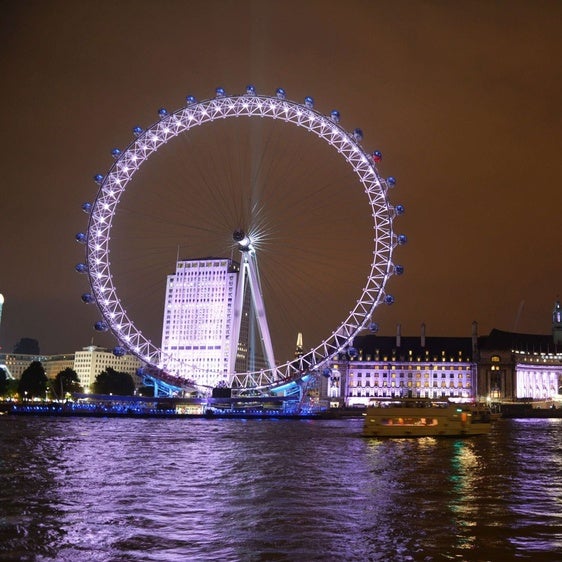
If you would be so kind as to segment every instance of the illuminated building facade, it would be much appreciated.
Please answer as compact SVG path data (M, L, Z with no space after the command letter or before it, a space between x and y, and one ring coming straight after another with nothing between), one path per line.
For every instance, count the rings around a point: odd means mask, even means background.
M59 372L63 371L68 368L74 369L75 354L74 353L70 354L63 354L46 356L43 362L43 366L46 374L48 378L53 379L56 377Z
M336 405L359 406L367 404L372 397L416 397L445 398L456 401L503 402L527 400L532 401L562 401L562 308L558 300L554 306L552 320L552 333L548 335L524 334L493 329L488 336L478 336L476 321L472 325L471 337L426 337L423 323L419 337L403 337L399 325L395 336L366 335L355 338L353 348L332 362L330 375L323 378L320 394Z
M48 360L48 356L42 355L36 355L12 353L8 353L4 354L0 354L0 367L4 368L7 372L9 377L16 379L20 379L22 374L30 365L33 361L38 361L44 364Z
M97 376L109 367L118 372L125 372L132 376L135 383L139 382L136 372L141 365L140 360L132 355L116 356L112 351L92 345L75 352L73 369L78 374L79 383L83 388L86 393L92 392L94 382Z
M175 274L168 276L167 281L162 337L162 351L166 358L163 367L195 381L200 385L214 387L223 382L227 384L230 358L230 340L233 318L233 309L239 265L227 258L206 258L177 261ZM246 354L246 346L237 347L241 358Z
M364 335L354 339L354 351L350 354L340 356L331 366L331 375L326 380L325 392L331 401L350 406L362 406L367 404L372 397L411 397L444 398L456 401L470 401L474 399L477 367L474 358L475 337L426 337L424 324L419 337L403 337L398 326L396 336Z
M67 368L74 369L74 354L44 355L16 354L11 353L9 354L0 354L0 367L5 369L11 378L19 379L24 371L29 367L32 362L37 361L41 362L48 378L55 378L57 374Z
M552 333L548 335L526 334L503 331L494 329L488 336L478 338L478 387L480 391L478 399L496 401L533 400L561 400L560 392L562 385L562 317L560 301L557 301L554 306L552 320Z

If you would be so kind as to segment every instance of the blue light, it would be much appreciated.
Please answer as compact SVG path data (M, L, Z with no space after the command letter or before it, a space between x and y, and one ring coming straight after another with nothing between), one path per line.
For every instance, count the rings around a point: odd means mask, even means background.
M334 111L331 111L330 116L331 120L335 123L339 123L340 119L340 112L336 110L332 110Z
M103 182L104 178L105 177L101 174L96 174L93 179L99 185Z
M256 94L256 90L254 86L252 85L248 85L246 88L246 94L249 95L254 95Z
M217 87L215 91L216 95L217 98L221 98L225 96L225 92L224 88L220 87Z
M395 265L394 268L394 273L397 275L402 275L404 272L404 267L401 265Z
M405 213L405 208L403 205L399 204L397 206L396 204L395 210L397 215L401 215Z
M161 119L167 116L168 115L168 111L164 108L160 108L158 111L158 115L159 115Z
M406 235L402 234L400 234L399 236L398 234L397 240L399 245L403 245L407 243L407 239Z
M88 202L84 202L81 207L82 209L85 213L89 214L91 213L92 205L92 204Z
M277 88L276 93L276 98L284 100L286 97L286 93L284 89L282 88Z
M393 296L389 294L385 296L384 300L385 304L389 305L393 304L395 300Z
M396 181L395 177L391 176L387 178L386 181L389 186L389 187L393 187L396 185Z
M363 140L363 131L359 128L357 128L353 130L352 135L355 141L359 142Z
M198 101L196 99L193 95L190 95L186 96L186 101L188 105L194 104Z
M304 103L306 107L312 109L314 106L314 101L312 97L308 96L304 98Z
M90 293L83 293L81 297L82 302L87 303L85 304L90 304L94 302L94 298L92 294Z
M80 263L75 266L75 270L79 273L87 273L88 269L86 264L84 263Z
M85 244L87 240L87 237L85 233L81 232L80 232L75 235L75 239L78 243L83 244Z
M106 322L104 321L98 321L94 324L94 328L96 331L103 332L108 331L109 328Z
M143 130L140 126L136 126L134 127L133 128L133 133L135 137L137 137L141 135L143 131Z

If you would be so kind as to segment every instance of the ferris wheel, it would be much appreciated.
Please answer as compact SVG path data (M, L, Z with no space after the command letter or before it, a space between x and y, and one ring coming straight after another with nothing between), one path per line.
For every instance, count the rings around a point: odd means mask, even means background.
M218 87L212 100L198 101L192 96L187 96L185 106L172 113L163 108L158 111L159 120L147 128L133 127L133 141L123 150L112 149L113 164L105 175L97 174L94 179L99 188L93 203L83 203L82 208L89 216L87 231L76 234L76 240L85 246L85 261L76 266L77 272L87 274L90 291L81 295L84 303L95 303L102 317L95 325L97 332L110 331L119 343L113 350L116 355L131 353L163 377L181 379L161 367L169 362L165 352L139 329L124 305L119 293L118 279L112 258L113 229L128 188L151 157L173 140L189 137L204 125L224 121L239 121L243 118L253 121L281 123L284 128L304 130L330 149L332 155L344 164L354 183L353 190L362 194L363 207L368 207L370 220L369 247L372 254L362 288L349 289L360 294L342 321L308 351L290 359L255 371L229 374L231 387L274 387L296 380L313 371L328 376L330 360L342 352L354 357L353 338L363 330L378 331L373 314L380 303L393 304L394 298L384 290L390 276L403 274L403 267L392 262L395 247L406 243L406 235L394 233L393 220L404 212L404 206L390 204L389 193L397 181L392 177L383 178L376 168L383 156L379 151L369 152L362 147L363 133L359 128L348 131L340 125L340 114L336 109L326 115L315 109L313 97L305 97L303 104L288 100L283 88L278 88L273 96L258 94L253 86L248 86L242 95L230 95ZM243 225L251 235L256 249L260 247L260 229L248 224ZM203 178L201 190L210 189ZM189 382L198 377L195 370ZM258 215L263 211L260 207L254 214Z

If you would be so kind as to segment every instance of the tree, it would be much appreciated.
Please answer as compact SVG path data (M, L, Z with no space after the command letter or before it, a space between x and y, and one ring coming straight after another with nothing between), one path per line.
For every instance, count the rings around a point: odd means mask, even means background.
M99 394L132 395L134 394L135 386L132 376L128 373L115 371L112 367L108 367L97 376L93 386L94 393Z
M7 392L8 388L8 377L6 372L4 368L0 368L0 396L4 396Z
M14 347L13 353L18 354L39 355L40 353L39 343L38 340L32 338L24 337L19 340Z
M17 393L17 389L19 381L13 378L9 378L6 369L0 367L0 397L14 397Z
M67 368L57 373L57 374L52 384L53 393L61 399L64 398L67 393L73 393L82 392L83 390L79 383L79 379L77 374L72 368Z
M48 379L46 375L45 370L41 362L37 361L33 361L23 372L18 384L18 393L21 398L25 396L30 397L37 397L44 398L45 396L48 385Z

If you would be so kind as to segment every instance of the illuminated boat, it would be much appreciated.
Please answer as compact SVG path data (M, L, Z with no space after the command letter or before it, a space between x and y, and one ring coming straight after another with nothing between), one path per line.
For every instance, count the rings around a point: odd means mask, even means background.
M470 406L443 401L421 398L401 398L397 399L379 399L371 401L366 410L363 431L363 437L405 437L446 436L470 436L490 433L491 421L484 419L480 416L474 416Z

